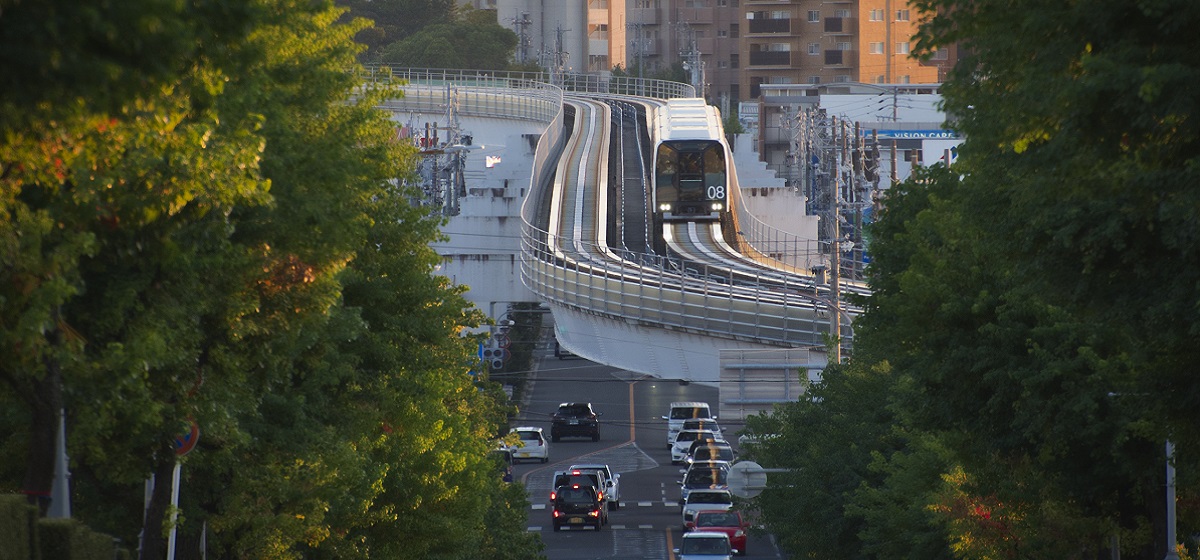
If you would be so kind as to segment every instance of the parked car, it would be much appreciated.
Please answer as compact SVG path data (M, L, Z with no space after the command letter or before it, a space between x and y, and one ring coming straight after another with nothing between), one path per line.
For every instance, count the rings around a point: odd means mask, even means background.
M695 462L716 461L724 461L732 463L736 459L736 454L731 446L726 443L718 442L696 442L690 449L684 460L685 463L690 464Z
M496 461L498 471L503 481L507 483L513 482L513 458L511 450L505 447L501 447L490 452L490 456Z
M708 403L693 401L671 402L668 415L661 417L668 422L668 426L666 443L669 448L674 445L676 435L682 430L683 421L690 419L708 419L717 420L716 416L712 415Z
M716 489L692 490L686 500L681 503L682 516L682 528L685 533L691 530L694 526L694 516L699 511L730 510L733 506L733 496L729 490Z
M590 403L584 402L572 402L570 403L561 403L552 417L551 437L552 441L557 442L563 437L589 437L594 441L600 441L600 431L599 414L594 411Z
M511 432L516 433L520 440L518 445L512 448L514 462L527 459L538 460L542 463L548 462L549 454L549 447L542 428L525 426L513 428Z
M575 357L576 355L562 347L557 338L555 338L554 347L554 356L560 360L567 358Z
M594 487L582 485L560 486L553 491L555 498L552 505L552 516L553 530L557 532L564 526L594 526L597 531L601 530L604 522L606 503Z
M728 536L731 547L735 550L735 554L746 555L747 534L749 527L737 510L703 510L696 513L694 523L694 532L718 532Z
M692 532L683 535L679 548L674 549L677 560L729 560L734 552L727 536L719 532Z
M672 464L684 463L684 459L691 448L694 442L713 442L724 441L717 433L705 430L682 430L677 434L671 449L671 454Z
M612 472L607 464L576 464L569 467L570 471L590 472L595 471L599 471L606 479L604 491L605 497L608 502L610 510L618 510L620 507L620 488L619 484L620 474Z

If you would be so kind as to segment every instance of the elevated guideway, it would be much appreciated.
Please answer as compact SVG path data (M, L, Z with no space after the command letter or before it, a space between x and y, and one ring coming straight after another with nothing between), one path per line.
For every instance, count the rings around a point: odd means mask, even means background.
M722 385L722 393L751 404L794 399L803 388L804 372L822 369L833 309L827 286L815 284L808 271L823 258L812 242L791 238L748 214L734 196L738 236L731 241L718 229L696 225L674 226L663 232L671 247L665 255L641 250L637 236L621 232L626 223L642 228L641 244L648 244L646 222L636 219L636 209L647 204L636 191L611 188L609 179L633 176L641 163L611 162L610 150L635 160L637 133L609 126L614 120L644 127L644 110L668 97L694 95L687 86L584 81L581 93L522 76L436 76L384 72L390 81L403 76L405 96L387 108L397 112L423 106L430 114L445 108L447 88L456 88L460 115L476 111L479 119L523 119L546 124L529 161L531 169L519 216L519 236L513 240L520 283L530 297L475 302L487 311L497 302L541 300L551 308L559 342L574 353L594 361L661 378ZM744 383L724 388L731 376L747 381L771 369L796 384L765 398ZM656 97L628 95L633 91L651 91ZM633 144L632 151L613 146L614 142ZM850 337L849 320L845 320L842 337ZM788 259L776 258L786 244ZM627 197L615 203L608 196ZM737 194L736 174L730 179Z

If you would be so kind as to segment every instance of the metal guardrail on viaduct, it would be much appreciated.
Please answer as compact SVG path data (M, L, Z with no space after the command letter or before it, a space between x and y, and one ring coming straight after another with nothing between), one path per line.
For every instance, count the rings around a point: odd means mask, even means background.
M822 347L829 332L829 306L797 287L754 294L753 286L733 286L731 278L708 266L704 273L679 269L678 261L654 255L622 255L625 260L583 265L556 257L555 245L562 241L549 238L544 195L555 174L557 160L564 146L564 92L605 99L617 98L637 102L696 96L692 86L675 82L621 77L605 78L587 75L552 76L546 73L533 73L395 68L386 66L366 66L364 80L378 84L397 84L406 94L386 108L442 114L452 102L459 114L493 118L529 119L548 124L536 148L530 193L522 207L521 272L524 285L548 303L626 322L787 347Z

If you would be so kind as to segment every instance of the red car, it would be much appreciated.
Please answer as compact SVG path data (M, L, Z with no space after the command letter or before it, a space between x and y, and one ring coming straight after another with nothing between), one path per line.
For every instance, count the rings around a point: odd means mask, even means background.
M731 510L704 510L696 513L694 520L694 532L719 532L727 535L732 548L736 550L738 555L746 555L748 525L743 519L739 511Z

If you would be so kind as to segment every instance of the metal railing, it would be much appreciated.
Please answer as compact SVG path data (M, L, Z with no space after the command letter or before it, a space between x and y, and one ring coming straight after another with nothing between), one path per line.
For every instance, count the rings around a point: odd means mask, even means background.
M432 85L446 85L486 87L505 87L523 89L551 86L572 92L642 96L663 99L697 97L693 85L670 81L614 75L597 74L536 72L521 72L489 70L435 69L417 69L381 64L364 65L362 78L365 82L386 84L401 83Z
M520 255L523 284L545 301L639 323L700 333L713 333L744 340L792 346L820 346L828 333L830 308L808 279L787 280L787 274L754 274L649 254L620 253L618 260L564 258L557 240L536 223L538 195L530 194L522 208L523 230ZM551 76L545 73L495 72L396 68L387 66L367 66L364 79L374 84L402 86L406 97L395 100L395 108L433 113L443 112L452 101L460 114L532 119L549 124L535 151L530 193L535 193L556 170L553 158L563 145L563 91L596 94L601 97L628 96L665 98L694 96L694 89L687 84L634 78L575 75L562 76L558 84L547 83ZM765 238L768 252L793 243L792 255L810 254L809 248L800 249L796 240L748 216L744 225L760 245ZM595 247L591 255L613 252Z

